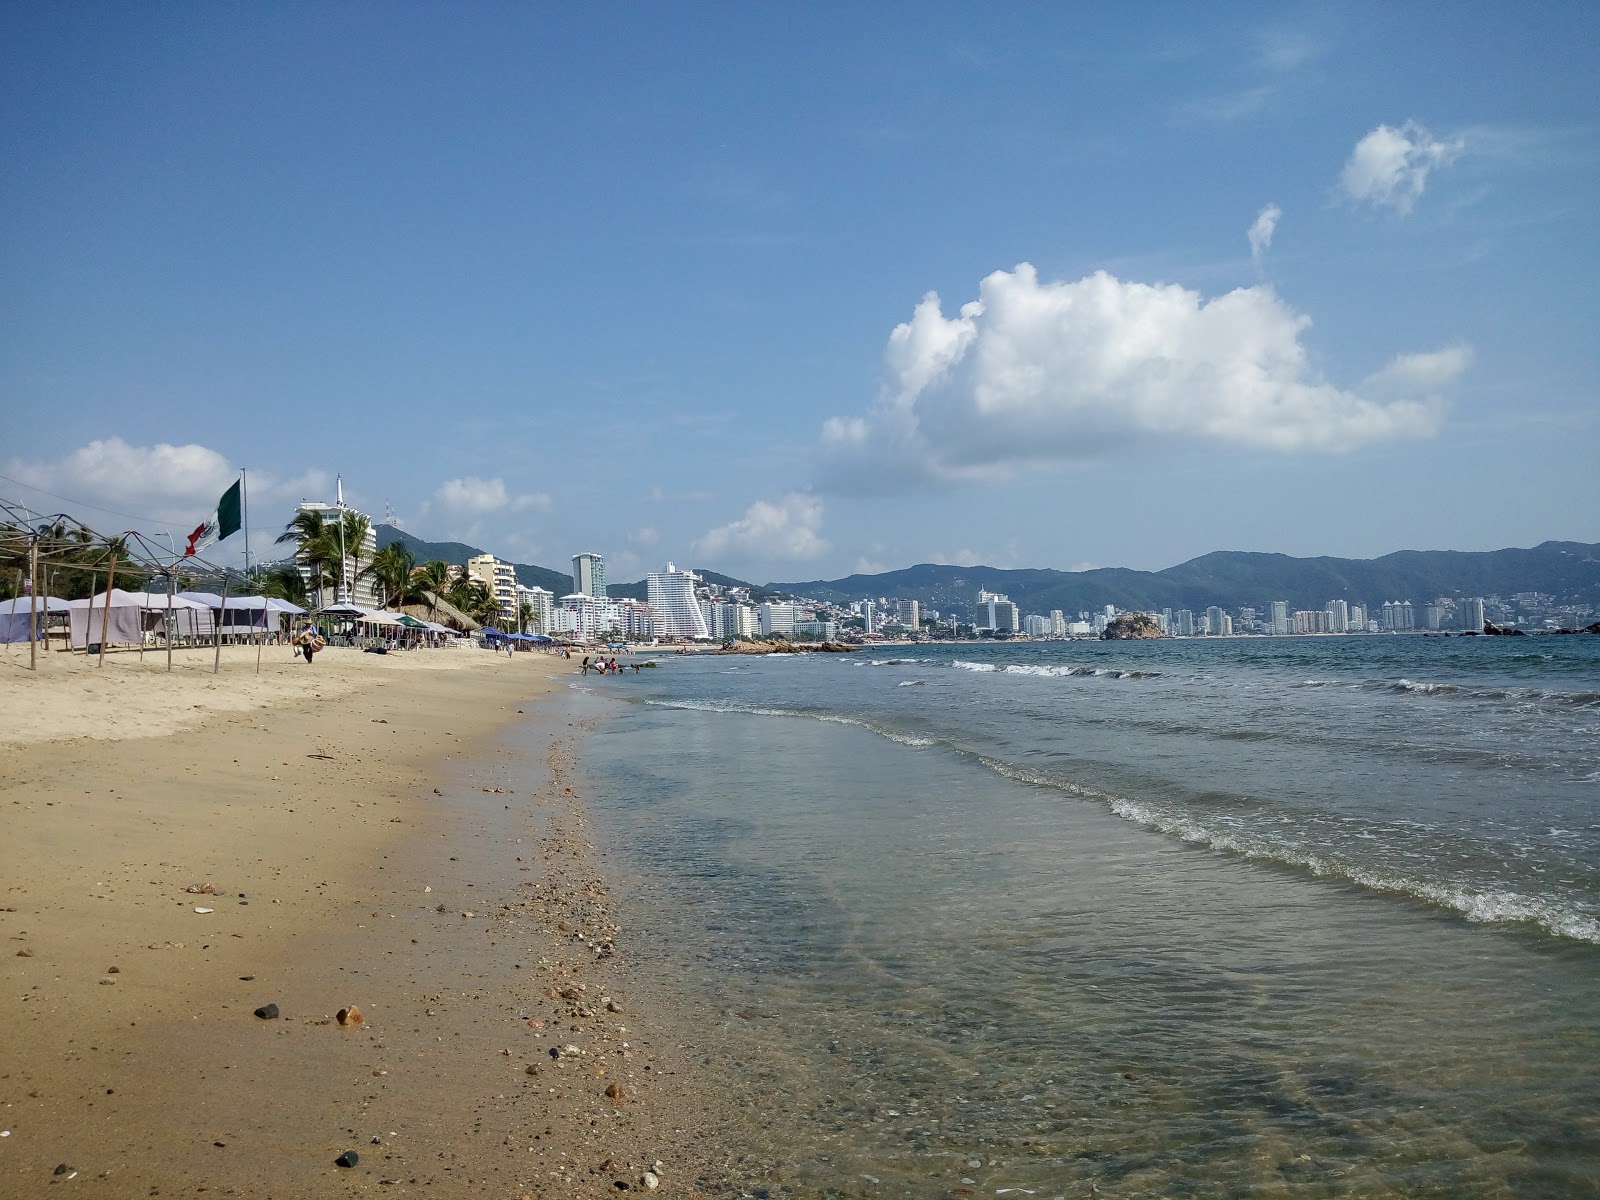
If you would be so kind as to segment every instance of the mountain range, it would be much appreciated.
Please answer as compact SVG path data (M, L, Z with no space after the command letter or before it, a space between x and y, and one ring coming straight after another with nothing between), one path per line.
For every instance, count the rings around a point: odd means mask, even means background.
M853 575L840 579L753 584L715 572L696 570L709 583L750 588L756 600L787 595L840 603L870 597L914 599L942 612L970 612L980 589L1007 594L1024 612L1095 611L1110 603L1121 609L1203 609L1214 604L1230 610L1284 600L1292 609L1321 609L1331 598L1376 606L1386 600L1427 601L1439 596L1487 596L1539 591L1561 602L1600 606L1600 544L1548 541L1531 548L1511 548L1485 552L1401 551L1373 559L1299 558L1278 554L1220 550L1153 573L1117 567L1072 571L922 564L886 573ZM400 541L420 562L438 558L459 566L483 551L461 542L428 542L391 525L379 524L375 528L379 547ZM532 564L514 564L518 582L563 595L572 590L571 574ZM609 595L645 599L645 582L607 584Z

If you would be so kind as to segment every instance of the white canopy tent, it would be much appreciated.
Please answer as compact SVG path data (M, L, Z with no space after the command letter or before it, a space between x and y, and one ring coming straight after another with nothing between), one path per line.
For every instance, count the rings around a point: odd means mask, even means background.
M92 597L67 602L70 628L70 644L74 649L96 644L142 644L147 614L159 614L159 619L171 621L173 631L180 635L202 636L211 629L210 608L197 602L163 594L129 592L114 587L110 594L109 612L105 592Z
M21 643L30 641L29 627L36 603L39 625L36 634L41 636L49 614L69 612L68 602L54 597L40 595L35 602L33 597L23 596L0 603L0 643Z

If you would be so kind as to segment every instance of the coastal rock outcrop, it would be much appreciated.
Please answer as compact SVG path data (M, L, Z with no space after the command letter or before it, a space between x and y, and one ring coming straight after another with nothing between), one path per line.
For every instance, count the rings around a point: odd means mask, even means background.
M1162 634L1154 618L1145 613L1124 613L1116 616L1108 623L1101 636L1103 640L1125 640L1159 638Z
M745 654L749 655L811 653L855 653L859 647L837 642L803 642L793 643L782 639L768 642L739 641L726 642L714 652L721 654Z

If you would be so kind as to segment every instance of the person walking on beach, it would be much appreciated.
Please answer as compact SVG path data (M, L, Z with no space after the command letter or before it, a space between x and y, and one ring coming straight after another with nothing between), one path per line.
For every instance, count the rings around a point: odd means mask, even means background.
M305 622L295 640L296 649L302 655L305 662L309 664L312 660L314 653L323 647L325 643L315 628L310 622Z

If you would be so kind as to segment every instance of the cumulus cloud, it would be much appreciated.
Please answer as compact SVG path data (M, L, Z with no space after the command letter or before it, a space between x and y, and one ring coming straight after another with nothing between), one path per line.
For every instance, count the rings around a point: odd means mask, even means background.
M1253 261L1259 267L1266 250L1270 248L1278 223L1282 216L1282 210L1275 204L1269 203L1258 214L1247 233Z
M239 469L220 452L200 444L135 446L119 437L93 440L54 460L7 459L2 473L23 484L25 494L15 497L37 509L68 511L91 526L127 528L125 520L183 524L211 510L222 493L238 479ZM253 469L248 477L250 499L256 505L298 499L325 491L331 482L325 472L314 470L288 478ZM0 492L13 490L0 480Z
M710 559L755 560L802 560L817 557L830 547L820 534L823 506L816 497L803 493L791 493L776 501L759 500L749 506L741 518L711 530L692 544L696 553Z
M436 489L435 498L442 506L455 512L480 514L505 511L516 512L531 510L547 513L553 507L551 499L546 493L511 494L502 478L485 479L473 476L449 480Z
M1363 137L1356 145L1340 176L1340 187L1345 197L1353 203L1367 202L1377 207L1389 207L1403 215L1408 214L1425 189L1429 175L1435 168L1449 165L1465 147L1461 138L1447 143L1437 140L1417 121L1408 121L1399 128L1381 125Z
M1157 440L1203 441L1286 451L1340 451L1391 439L1429 436L1437 430L1443 402L1430 394L1377 398L1333 385L1317 375L1299 338L1310 323L1265 285L1239 289L1209 300L1183 286L1130 283L1101 272L1073 282L1041 283L1029 263L983 279L978 298L948 318L931 292L890 336L885 352L885 384L865 416L829 418L817 449L823 485L841 491L883 491L910 483L1003 477L1020 465L1089 459Z

